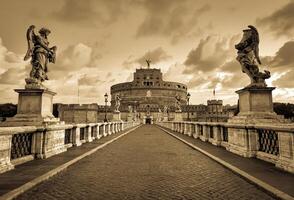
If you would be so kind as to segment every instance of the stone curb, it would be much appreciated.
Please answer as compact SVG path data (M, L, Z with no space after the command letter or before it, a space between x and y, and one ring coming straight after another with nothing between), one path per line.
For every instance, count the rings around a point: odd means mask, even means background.
M112 139L97 147L73 159L48 172L17 188L1 196L0 195L0 200L10 200L15 198L19 195L23 193L44 181L57 174L64 170L68 167L72 165L82 159L94 153L98 150L104 147L122 137L133 131L139 127L142 125L140 125L133 128L131 129L122 134L117 137Z
M258 186L275 196L281 199L290 200L294 200L294 197L293 197L278 189L256 178L252 176L246 172L238 168L219 158L196 146L179 137L174 134L163 128L158 126L158 128L159 128L173 137L174 137L187 145L200 152L217 162L235 173L238 174L248 180L254 184Z

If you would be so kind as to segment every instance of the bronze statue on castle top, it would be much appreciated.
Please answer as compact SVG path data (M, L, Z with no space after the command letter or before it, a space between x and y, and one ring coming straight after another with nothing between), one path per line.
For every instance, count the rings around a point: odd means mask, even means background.
M151 60L150 59L146 59L147 67L147 69L150 69Z

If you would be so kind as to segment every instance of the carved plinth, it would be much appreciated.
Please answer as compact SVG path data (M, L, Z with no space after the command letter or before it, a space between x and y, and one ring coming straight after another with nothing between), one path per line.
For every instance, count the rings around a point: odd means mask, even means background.
M163 121L168 121L168 116L164 116L163 119Z
M272 92L276 87L259 87L261 88L253 87L247 87L235 92L239 95L239 111L238 115L230 119L229 118L229 123L242 123L240 124L247 123L252 124L265 123L269 123L282 122L284 121L283 117L277 115L273 110Z
M122 121L121 118L121 113L119 111L115 111L113 114L113 120L111 121Z
M131 113L129 113L127 117L127 120L128 122L133 121L133 114Z
M182 111L181 113L181 111L177 111L176 110L175 115L174 121L183 121Z
M276 88L272 87L247 87L236 92L239 96L239 111L238 115L233 117L228 120L228 122L231 126L228 130L228 134L229 144L227 150L245 157L255 157L258 150L257 143L257 133L255 129L251 129L245 128L245 126L259 124L274 124L284 122L284 118L276 114L273 110L272 91Z
M35 125L54 124L59 123L59 119L54 117L52 113L53 111L53 95L57 94L47 89L16 89L15 92L19 93L17 110L17 114L13 117L8 119L4 122L0 124L0 126L26 126Z

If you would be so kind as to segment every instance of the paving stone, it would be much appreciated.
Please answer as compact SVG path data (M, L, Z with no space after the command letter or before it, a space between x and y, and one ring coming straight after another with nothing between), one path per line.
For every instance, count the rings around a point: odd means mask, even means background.
M266 193L212 160L165 133L155 126L150 125L146 125L139 128L113 143L76 163L63 172L55 176L21 195L17 199L93 199L172 199L236 199L240 200L247 199L274 199Z

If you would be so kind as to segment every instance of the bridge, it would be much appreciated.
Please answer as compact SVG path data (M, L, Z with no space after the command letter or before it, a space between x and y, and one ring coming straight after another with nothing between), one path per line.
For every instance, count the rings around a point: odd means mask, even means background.
M189 104L190 95L185 84L163 80L160 70L150 68L148 63L148 68L136 70L133 81L114 85L111 89L111 107L107 106L108 94L104 94L105 106L92 105L68 105L64 107L60 119L53 115L53 96L57 94L41 83L48 78L40 63L45 59L35 60L44 56L37 55L44 50L37 50L31 55L30 48L27 55L32 57L32 71L29 78L25 78L26 84L24 89L14 89L18 94L17 114L0 123L0 199L151 199L294 199L294 122L274 113L272 92L276 87L267 87L265 80L271 76L269 71L261 72L254 60L258 60L258 33L255 27L249 26L240 43L236 45L238 55L237 59L240 63L243 71L249 76L251 83L247 86L236 91L238 95L238 112L232 114L224 113L221 100L208 100L208 105L198 107ZM54 62L56 47L51 47L46 59ZM190 111L203 111L209 114L200 116L195 112L190 119ZM33 36L34 25L28 29L28 36ZM38 41L28 37L29 44ZM40 29L44 34L50 30ZM36 48L44 47L36 43ZM256 59L251 59L254 53Z
M107 123L69 124L42 128L33 126L8 128L2 127L0 131L1 143L1 165L5 163L13 169L0 174L0 199L140 199L278 199L293 199L294 193L294 175L280 170L270 163L254 158L245 158L223 148L229 145L228 133L226 124L207 122L160 122L155 125L144 125L134 122L105 122ZM282 145L276 150L272 141L283 137L279 136L278 138L270 138L271 142L266 143L264 138L257 141L262 147L256 150L262 155L273 158L277 150L280 156L287 146ZM252 130L264 130L259 135L266 137L266 134L288 134L293 136L293 129L270 127L271 132L267 131L261 127L251 127ZM5 138L11 138L11 144L5 143ZM44 159L33 160L37 157Z

